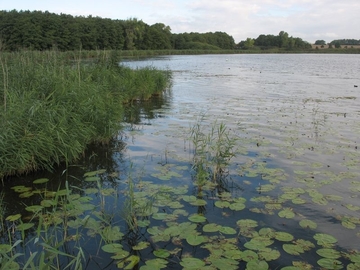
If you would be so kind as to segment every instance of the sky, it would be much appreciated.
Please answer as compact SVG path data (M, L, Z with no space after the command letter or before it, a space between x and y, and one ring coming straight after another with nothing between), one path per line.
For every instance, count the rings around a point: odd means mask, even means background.
M77 16L96 16L107 18L125 20L131 18L136 18L150 25L160 23L170 26L172 33L196 32L202 33L219 31L225 32L233 37L237 43L249 37L256 38L262 34L278 35L281 30L294 37L298 37L313 44L317 40L324 40L328 43L336 39L360 39L360 0L354 0L96 0L0 0L0 10L40 10L58 14L62 13Z

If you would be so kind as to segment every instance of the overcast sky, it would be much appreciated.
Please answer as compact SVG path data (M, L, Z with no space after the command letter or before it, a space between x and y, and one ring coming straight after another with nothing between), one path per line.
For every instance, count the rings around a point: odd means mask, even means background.
M276 35L282 30L288 32L289 36L298 37L312 43L319 39L329 42L335 39L360 39L360 0L354 0L96 0L0 0L0 10L40 10L55 13L63 13L75 16L99 16L104 18L119 19L137 18L150 25L160 22L171 27L172 33L195 32L210 32L221 31L233 36L236 43L249 37L256 38L261 34L271 34Z

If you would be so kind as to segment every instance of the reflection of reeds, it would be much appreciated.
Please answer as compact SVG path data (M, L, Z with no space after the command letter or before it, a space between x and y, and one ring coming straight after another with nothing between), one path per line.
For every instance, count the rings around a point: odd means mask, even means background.
M78 158L88 144L92 142L106 143L118 132L122 118L123 104L135 99L149 98L153 94L163 91L167 86L170 78L168 73L149 68L134 70L117 65L116 53L100 52L95 56L97 60L85 61L83 52L69 57L69 53L49 52L19 52L10 54L1 54L2 75L0 81L3 89L0 93L3 97L0 103L0 169L0 178L7 175L22 173L44 168L50 170L53 165L62 162L68 163Z

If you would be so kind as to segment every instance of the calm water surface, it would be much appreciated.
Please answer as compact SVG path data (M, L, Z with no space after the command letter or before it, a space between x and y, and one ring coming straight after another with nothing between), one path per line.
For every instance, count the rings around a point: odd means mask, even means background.
M189 138L189 128L201 120L205 130L216 123L223 122L239 140L237 147L238 154L232 161L226 186L206 195L208 205L202 209L209 223L215 223L233 227L239 219L252 219L259 222L259 228L266 227L293 234L296 239L304 239L316 243L313 237L315 233L329 234L338 239L335 248L341 250L359 249L360 231L360 180L360 111L359 107L360 89L354 85L360 85L360 55L315 55L288 54L272 55L260 54L256 55L226 55L166 56L134 61L123 61L124 65L136 68L147 66L171 70L173 74L171 89L160 99L132 106L126 118L125 130L108 149L90 149L85 159L67 170L72 176L80 178L84 172L104 168L112 175L103 181L103 186L116 188L120 193L126 186L126 174L131 171L145 181L172 186L189 185L189 194L197 194L191 175L191 166L193 151ZM316 248L299 256L291 256L282 250L282 243L276 241L271 247L281 252L282 257L269 263L271 269L280 269L284 266L291 265L292 261L304 261L315 266L320 258L315 252ZM246 210L236 211L214 207L220 191L230 191L233 197L242 197L246 199ZM165 181L157 179L156 175L164 164L177 164L189 169L181 172L181 176ZM19 185L20 181L30 183L34 179L46 176L52 179L54 188L64 179L63 167L57 175L39 174L15 180L13 185ZM300 204L281 197L287 188L302 188L299 197L305 201ZM308 219L318 223L315 230L300 228L299 221ZM206 256L204 250L185 247L188 253L200 258ZM290 209L296 215L291 218L279 217L278 213L284 208ZM9 209L14 212L21 211L21 206L12 204ZM281 202L281 209L272 209L269 204ZM88 185L75 180L72 184L84 188ZM9 190L5 199L11 200L16 195ZM350 219L354 229L341 224ZM189 207L190 214L200 210L196 207ZM271 202L263 203L260 198L272 198ZM239 236L243 244L251 238ZM147 257L152 252L146 251L141 255ZM350 262L343 258L342 262L346 265ZM266 169L278 170L275 174ZM122 202L121 198L117 207L121 208ZM173 269L181 267L175 263ZM239 269L245 269L244 263Z

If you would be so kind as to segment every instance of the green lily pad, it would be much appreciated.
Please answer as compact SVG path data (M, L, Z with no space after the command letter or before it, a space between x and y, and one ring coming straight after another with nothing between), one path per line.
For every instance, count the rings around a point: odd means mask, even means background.
M294 239L293 235L289 234L291 233L283 232L276 232L275 235L275 239L279 240L277 241L287 242L292 241Z
M90 177L86 177L85 180L87 182L95 182L100 180L101 178L97 176L92 176Z
M191 205L196 206L205 206L207 204L206 200L201 199L197 199L194 201L189 202Z
M216 207L221 208L226 208L230 206L230 203L227 201L216 201L215 204Z
M31 205L33 206L29 206L25 208L27 211L32 212L37 212L42 210L43 208L43 206L39 205Z
M87 172L82 176L86 177L90 177L100 174L104 174L102 173L106 172L106 169L102 169L98 170L89 172Z
M222 226L224 227L221 227L219 231L220 233L229 235L232 234L236 234L236 230L232 228L227 226Z
M211 259L211 266L209 266L209 269L214 269L215 266L215 269L224 270L237 270L238 268L238 262L235 260L221 257L219 258L214 257L216 258ZM206 269L206 267L202 267L201 269Z
M246 207L244 203L238 202L230 204L229 208L234 211L240 211L244 209L246 208L244 207Z
M101 234L105 241L116 241L121 240L124 235L120 230L120 227L116 226L112 227L111 226L107 226L102 230L102 234Z
M20 224L16 226L17 230L19 230L24 231L29 229L33 227L34 225L34 223L24 223Z
M294 217L295 217L295 213L293 212L291 208L285 208L278 213L279 217L290 219Z
M143 241L141 242L140 242L136 245L131 248L134 250L142 250L147 248L150 244L151 243Z
M196 223L201 223L206 221L206 217L202 215L197 214L193 214L187 218L189 219L189 220Z
M128 251L121 249L117 249L115 253L115 255L111 256L112 259L117 260L121 260L129 256L130 253Z
M324 248L316 250L316 253L322 257L332 259L336 259L340 257L341 257L341 253L338 251L333 249L327 248Z
M254 220L248 219L242 219L237 221L237 225L241 228L242 227L246 227L251 228L256 227L258 226L258 222Z
M195 269L201 269L204 265L205 267L205 262L203 260L196 258L184 258L180 261L180 265L184 267L184 268Z
M254 260L258 260L258 254L255 252L251 250L246 250L244 251L243 251L242 255L242 259L247 262L253 261Z
M140 269L142 270L147 269L151 270L156 269L162 269L167 267L168 261L161 258L157 258L148 260L145 262L146 264L145 266L150 268L145 268L141 267Z
M206 242L206 238L204 236L193 234L189 234L186 238L187 243L193 246L196 246L201 244L205 242Z
M210 223L203 226L203 231L206 232L216 232L220 230L221 227L222 229L222 226L214 223Z
M159 249L157 250L156 250L152 253L157 257L162 258L166 258L170 256L170 252L164 249Z
M11 215L6 218L7 221L13 222L21 218L21 214L14 214L16 215Z
M121 244L115 243L110 243L112 244L108 244L101 247L104 252L111 253L116 253L123 250L123 248Z
M249 270L267 270L269 269L269 265L264 261L254 260L249 262L248 262L246 266L246 269Z
M303 228L315 229L317 228L317 224L313 221L306 219L302 220L299 223L299 225Z
M317 244L320 245L322 245L333 244L337 242L337 239L329 234L318 233L314 235L314 239L317 240Z
M318 265L326 269L332 270L330 269L342 269L342 263L338 260L326 258L323 258L317 261Z
M277 250L275 250L270 248L267 248L260 250L259 253L258 252L259 258L266 260L264 261L268 261L277 260L281 256L280 252Z
M301 246L292 244L283 244L283 247L284 251L288 253L288 254L295 255L301 255L299 254L304 253L304 249Z
M33 184L42 184L47 182L50 180L47 178L41 178L39 179L35 180L34 179Z

